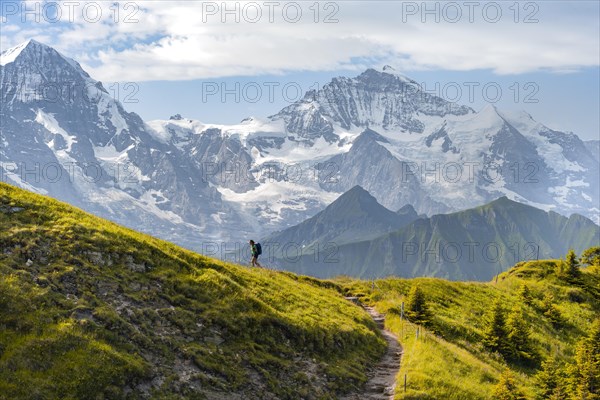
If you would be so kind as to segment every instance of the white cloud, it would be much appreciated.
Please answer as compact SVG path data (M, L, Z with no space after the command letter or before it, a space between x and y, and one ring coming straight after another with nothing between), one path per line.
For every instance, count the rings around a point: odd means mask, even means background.
M255 2L263 11L261 22L249 23L242 17L239 23L232 22L233 15L203 13L211 3L220 8L222 2L153 2L139 2L140 9L121 9L117 17L108 3L101 3L104 7L101 21L92 23L76 11L74 23L55 24L38 32L51 37L51 44L68 54L80 56L86 68L93 76L105 81L128 80L176 80L274 73L302 70L333 70L355 66L363 60L396 65L400 70L431 69L460 70L491 69L502 75L540 70L569 71L588 66L598 66L600 44L596 5L556 2L538 3L539 9L534 16L539 23L522 23L522 19L533 11L522 9L518 17L519 23L514 22L515 15L507 8L514 3L503 3L503 16L498 23L487 22L480 7L473 12L474 22L468 22L467 9L462 9L463 19L458 23L448 23L443 20L453 18L454 14L441 14L441 23L435 23L432 15L409 14L406 5L411 2L338 2L326 10L320 2L319 23L314 22L315 14L312 2L302 2L302 16L296 24L288 21L294 15L292 7L285 18L282 12L285 2L276 9L271 24L265 2ZM333 12L339 23L322 23L325 16ZM24 31L12 35L10 39L24 40ZM128 23L124 21L128 15L139 22ZM221 23L222 16L228 18L228 23ZM3 49L7 39L2 38ZM421 17L429 19L423 24Z
M17 32L21 30L21 29L18 25L12 24L6 24L2 26L2 32L6 33L5 34L9 32Z

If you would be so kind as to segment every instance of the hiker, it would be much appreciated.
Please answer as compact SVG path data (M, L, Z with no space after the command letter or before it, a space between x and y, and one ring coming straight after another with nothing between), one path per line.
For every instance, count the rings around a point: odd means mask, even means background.
M262 251L260 243L256 243L252 240L249 241L252 256L251 261L252 266L256 267L257 266L262 268L262 267L258 261L257 262L258 256L262 254Z

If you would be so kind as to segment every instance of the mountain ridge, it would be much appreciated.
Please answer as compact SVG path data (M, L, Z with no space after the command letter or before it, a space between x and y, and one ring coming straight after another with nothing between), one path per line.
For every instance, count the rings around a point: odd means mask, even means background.
M409 209L405 209L405 213L399 214L387 209L379 204L376 199L360 186L357 185L339 197L322 211L298 225L272 235L277 238L276 242L281 245L288 245L292 243L302 248L309 247L315 244L325 246L328 242L337 244L354 241L357 236L363 238L376 237L382 234L396 230L418 218L415 212L411 213ZM261 241L265 247L274 245L268 237Z
M312 243L313 248L321 249L320 258L310 249L304 249L291 255L268 251L270 262L281 268L296 272L327 278L339 275L344 275L362 278L373 278L391 275L405 277L432 276L455 280L467 280L486 281L516 263L533 259L556 258L571 248L579 252L600 243L600 226L587 218L575 213L568 218L552 211L547 212L528 205L513 201L504 196L487 204L466 210L423 218L417 218L400 228L373 238L357 236L351 241L324 243L310 237L296 238L294 243ZM292 238L275 234L267 240L281 245Z
M577 136L548 129L525 113L515 115L490 107L477 112L422 91L414 81L387 68L384 72L370 69L353 78L339 77L270 117L247 119L236 125L220 125L180 119L144 122L137 114L129 113L76 63L47 46L33 40L12 61L0 67L3 125L0 130L0 179L69 202L104 217L201 251L208 242L245 242L248 237L261 237L297 224L315 214L356 184L365 188L386 208L396 210L410 203L418 214L434 215L483 204L503 195L566 215L577 212L600 221L599 164ZM75 96L51 100L39 95L40 89L51 89L59 83L69 83L64 89L74 90ZM54 180L45 172L56 169L61 179Z

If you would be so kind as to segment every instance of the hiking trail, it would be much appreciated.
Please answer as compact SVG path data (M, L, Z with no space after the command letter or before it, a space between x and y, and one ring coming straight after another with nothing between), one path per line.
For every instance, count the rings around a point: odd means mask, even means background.
M360 304L357 298L353 297L346 297L346 299L355 303L363 307L373 319L382 333L387 343L387 348L384 355L368 374L368 380L361 390L342 397L341 400L393 400L396 383L396 376L400 369L401 358L403 350L396 335L385 329L384 325L385 319L384 315L377 312L374 308Z

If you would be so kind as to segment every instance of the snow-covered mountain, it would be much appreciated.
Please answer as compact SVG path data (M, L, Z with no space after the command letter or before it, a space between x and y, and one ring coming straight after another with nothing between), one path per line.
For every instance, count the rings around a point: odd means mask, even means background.
M350 130L354 127L363 127L376 126L386 130L407 133L424 133L428 117L463 116L474 112L471 108L454 104L421 90L418 83L394 72L386 65L383 73L370 69L355 78L335 78L320 90L307 92L302 100L286 107L270 119L282 119L285 123L286 130L308 140L320 137L333 142L340 141L339 128L344 131Z
M584 142L584 143L598 162L600 163L600 140L589 140Z
M235 220L235 213L227 207L217 189L204 180L190 157L181 157L175 146L165 144L151 135L152 131L137 114L126 112L120 103L112 98L100 82L93 80L77 62L38 42L31 40L15 48L3 52L0 58L1 116L0 137L0 161L2 180L66 201L103 216L132 227L141 227L144 231L162 236L191 247L206 238L221 239L222 226L215 224L215 219L221 217L219 222L226 226L228 217Z
M502 196L568 215L576 211L597 221L600 205L598 159L576 135L551 130L525 113L507 113L490 106L478 112L422 91L417 83L387 67L379 71L370 69L354 78L335 78L320 90L307 92L303 99L266 118L248 118L236 125L217 125L176 117L166 120L144 122L137 114L127 112L100 83L92 79L77 62L32 39L0 55L1 122L0 127L0 179L69 202L107 218L201 251L209 242L241 240L250 236L261 237L297 224L315 214L357 184L364 188L386 207L394 210L411 203L419 213L434 214L480 205Z

